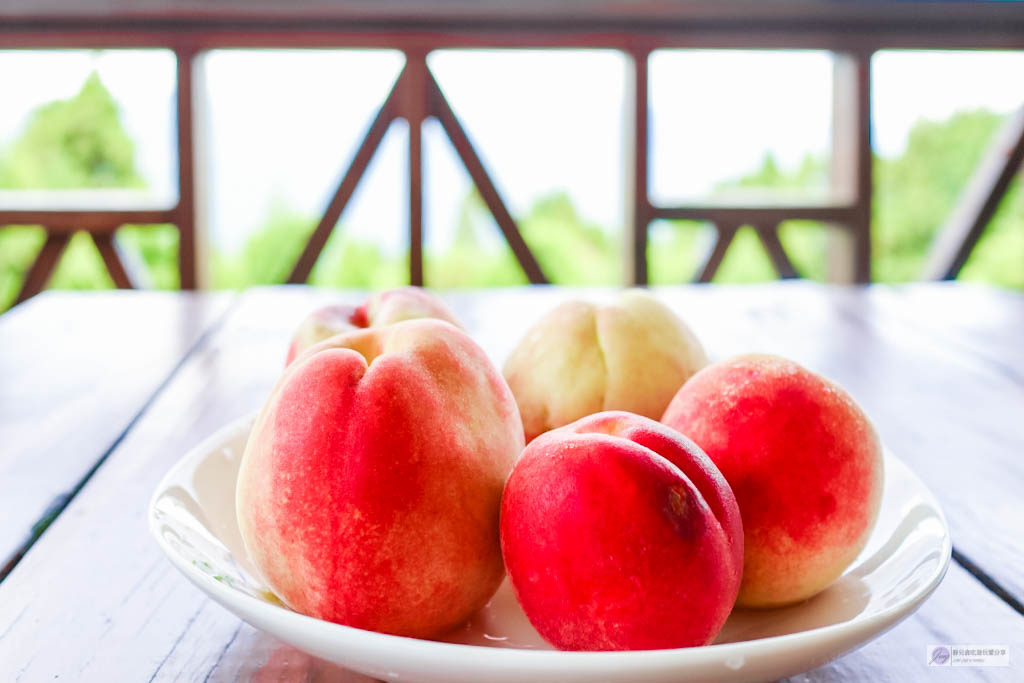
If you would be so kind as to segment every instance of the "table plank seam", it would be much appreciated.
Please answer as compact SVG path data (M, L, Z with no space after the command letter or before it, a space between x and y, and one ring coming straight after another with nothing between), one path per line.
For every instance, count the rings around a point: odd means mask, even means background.
M176 639L147 682L152 683L155 679L190 629L193 624L211 601L204 600L194 614L189 618L181 632Z
M892 319L902 326L904 330L913 333L918 341L937 351L953 349L961 359L969 359L977 370L987 373L1016 387L1021 385L1021 376L986 351L982 351L959 339L943 337L941 341L936 339L932 330L928 330L922 325L895 315ZM960 551L954 541L952 549L952 559L995 596L1016 612L1024 616L1024 603L1013 591L1002 584L992 575ZM853 306L851 301L841 300L837 305L836 310L838 314L847 324L860 328L881 339L882 335L876 331L878 321L866 318L862 312Z
M0 641L9 634L18 623L22 617L28 609L30 605L26 604L19 612L4 631L3 633L0 633Z
M994 578L982 569L969 558L959 551L954 544L952 551L952 558L956 562L991 592L1024 617L1024 604Z
M231 637L222 649L210 670L203 680L203 683L208 683L211 677L220 665L225 655L237 638L245 623L241 619Z
M125 399L87 451L71 440L67 449L77 451L77 466L35 498L0 553L0 563L22 540L48 501L66 493L117 436L176 361L198 345L94 475L45 532L45 537L0 586L0 680L163 681L368 680L303 652L246 623L192 586L162 554L147 532L142 509L170 464L236 415L259 407L279 373L288 324L305 309L339 296L337 292L271 288L222 297L200 315L159 316L157 334L177 333L153 365L153 352L122 343L149 366L144 384L135 380L132 394L107 392ZM926 643L1005 643L1011 647L1024 622L1024 588L1014 571L1023 550L1013 524L998 524L997 514L1012 521L1024 468L1012 463L1021 443L1013 421L1024 372L1010 378L988 361L1011 363L1020 355L1014 344L1021 317L992 307L974 328L949 313L933 326L914 307L919 300L880 293L838 292L805 296L801 287L774 287L758 300L758 290L669 289L664 297L707 333L708 348L791 352L795 358L850 385L893 438L895 452L908 451L912 468L926 478L951 520L957 520L953 561L942 584L920 609L881 639L825 665L785 681L918 680L926 671L921 652ZM515 341L507 330L556 299L585 294L551 287L551 293L457 293L451 303L496 364ZM992 681L1011 679L1021 664L1015 660L1008 669L961 669L961 675ZM109 411L88 386L82 413L99 416ZM120 373L127 362L108 347L109 367ZM50 468L42 456L32 471L46 477ZM46 455L25 438L17 450ZM964 489L981 492L975 504L962 497ZM41 391L47 405L63 406L63 402ZM969 382L962 395L942 391ZM35 431L40 423L30 418L20 428ZM36 373L45 367L34 362L26 365Z
M58 495L33 525L27 538L0 566L0 582L4 581L32 547L43 535L55 519L62 513L145 414L156 399L166 388L184 365L212 336L224 323L238 304L240 297L235 295L218 317L193 343L146 399L114 440L104 451L97 460L68 492Z

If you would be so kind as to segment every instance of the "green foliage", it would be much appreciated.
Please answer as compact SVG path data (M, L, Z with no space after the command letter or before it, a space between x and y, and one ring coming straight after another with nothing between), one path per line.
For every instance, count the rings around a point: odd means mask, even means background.
M310 281L313 285L363 289L381 289L399 286L407 282L407 255L396 257L389 256L376 244L354 240L346 235L343 228L339 226L328 240L324 250L316 265L311 272Z
M827 278L828 227L815 221L793 220L782 223L779 232L780 240L790 259L799 274L805 278L824 282Z
M875 158L875 199L872 232L873 243L872 266L875 281L900 282L918 279L934 239L1000 124L1003 117L986 110L960 112L944 122L921 121L912 128L904 154L893 160ZM1017 180L962 272L962 278L1024 289L1024 199ZM720 185L715 192L716 198L742 196L745 189L773 189L784 193L819 185L826 171L824 162L807 157L793 173L782 170L772 156L767 154L760 168L748 176ZM828 230L824 225L808 221L789 221L780 229L780 239L801 276L823 281L826 272ZM692 278L699 263L693 252L701 253L711 245L704 243L697 250L693 239L670 238L657 242L652 236L652 248L649 252L651 278L654 283L680 282ZM775 278L775 273L752 231L741 229L715 277L715 282L752 282ZM693 232L693 225L677 221L672 229L678 236Z
M743 196L750 190L769 190L774 193L804 194L829 187L828 169L824 160L810 155L805 156L798 168L792 171L788 171L780 167L773 154L769 151L764 157L760 168L750 174L718 184L712 193L712 198L717 200L726 199L734 195Z
M872 267L875 279L888 282L907 281L919 278L932 242L957 200L967 181L1001 122L1001 117L987 110L958 113L945 122L920 121L912 128L904 155L892 160L880 159L875 162L875 196L872 237L873 241ZM1005 277L992 272L992 281L1005 282Z
M620 261L621 250L609 234L597 225L587 222L578 215L566 193L556 193L538 201L520 222L524 239L534 252L539 262L553 284L608 285L621 283L623 270Z
M917 279L933 239L1002 119L989 111L962 112L943 122L920 121L911 132L905 153L896 159L875 159L876 199L873 219L873 273L880 282ZM122 126L116 104L96 74L92 74L75 97L46 104L34 111L18 140L0 152L0 189L44 189L138 187L144 185L134 165L134 145ZM537 201L517 222L523 237L554 284L611 285L622 283L621 236L582 217L564 192L555 192ZM431 286L445 288L523 285L527 280L476 191L464 198L453 245L441 253L425 253L426 280ZM272 201L266 220L237 252L212 253L212 284L219 289L285 282L317 220ZM345 234L344 226L337 226L309 279L316 285L373 289L395 286L406 281L408 253L394 254ZM1016 182L962 273L962 277L1024 289L1024 193ZM712 245L713 231L708 225L690 221L660 221L651 226L648 255L650 281L655 284L689 281ZM806 157L797 169L787 170L769 154L754 172L719 185L712 194L716 200L748 198L767 192L786 195L820 191L829 184L824 160ZM178 234L174 226L124 226L116 236L132 263L145 272L148 286L164 289L178 288ZM39 227L0 227L0 311L9 306L45 236ZM825 279L828 227L809 221L789 221L780 228L780 239L802 276ZM774 279L777 275L752 229L741 228L716 275L715 282L751 282ZM113 286L88 235L78 234L71 241L51 283L52 287L97 288Z
M652 284L668 284L688 281L694 279L706 256L714 246L715 232L711 225L690 221L663 221L652 226L648 254L649 278ZM712 199L720 202L756 200L759 195L805 195L810 191L828 186L828 173L825 161L809 156L805 157L798 168L792 171L782 169L772 154L767 152L758 169L748 175L718 184L712 193ZM717 283L748 283L775 280L778 276L756 234L748 225L738 231L713 279ZM819 280L825 280L825 227L812 221L787 221L780 230L780 239L798 272L804 277Z
M223 254L216 252L213 258L213 287L218 288L240 288L252 285L281 283L285 282L304 245L315 226L315 220L292 211L277 201L271 205L266 224L250 237L238 254Z
M45 104L32 112L23 131L13 144L0 152L0 189L48 189L138 188L145 185L135 168L133 143L123 128L116 103L97 75L92 73L74 97ZM174 226L126 226L117 232L117 240L130 259L140 260L151 286L162 289L177 289L178 234ZM46 236L41 228L28 226L0 226L0 312L12 304L30 267ZM93 242L86 233L78 233L70 240L48 284L53 288L98 289L114 287Z
M0 158L0 187L20 189L58 189L143 187L143 183L134 166L134 145L123 128L116 103L95 72L91 73L76 96L69 99L51 102L38 108L31 114L27 126L15 142Z
M960 276L961 280L993 283L1012 288L1024 289L1024 192L1019 178L1008 192L979 242L965 264Z
M118 230L115 238L127 258L141 261L139 269L147 280L144 284L149 288L163 290L174 290L180 288L180 280L178 266L179 244L180 238L176 226L168 224L156 225L127 225Z
M100 254L91 238L87 233L80 232L73 235L51 277L50 286L57 289L98 290L112 288L114 285L103 264Z
M656 285L662 285L688 281L694 278L704 256L713 247L714 229L708 224L692 221L657 221L650 225L647 255L649 283Z
M45 241L45 234L42 228L34 226L9 226L0 228L0 313L12 305L22 285L27 269Z
M553 283L583 285L615 284L621 281L621 266L614 238L599 226L580 217L566 192L555 192L539 200L517 222L524 240L530 248L544 272ZM512 252L503 241L496 225L478 194L474 190L464 199L453 247L446 253L429 255L427 273L432 285L443 288L510 286L527 283L526 278ZM488 232L491 240L484 239Z
M738 231L725 255L720 267L713 277L713 282L720 283L751 283L769 281L777 277L771 263L756 234L751 227L743 227Z

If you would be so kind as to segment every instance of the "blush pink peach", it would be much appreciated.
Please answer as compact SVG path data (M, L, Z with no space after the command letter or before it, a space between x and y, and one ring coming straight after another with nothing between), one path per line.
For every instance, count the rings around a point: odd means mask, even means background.
M404 636L432 637L456 626L487 602L504 576L499 540L499 509L504 482L524 443L518 410L507 385L479 347L465 333L445 321L419 319L337 335L306 350L295 359L278 382L252 430L240 468L236 500L240 530L248 552L270 588L286 605L303 614L355 627Z
M363 304L357 307L343 304L326 306L314 311L301 321L295 332L289 345L286 361L287 366L305 349L334 335L370 327L378 327L405 320L424 318L435 318L460 326L453 312L439 299L427 291L417 287L410 286L375 293Z
M826 379L787 359L766 355L751 355L712 365L699 372L682 387L666 411L662 421L695 441L712 459L733 488L743 520L745 543L744 575L738 605L766 607L792 604L818 593L839 576L857 556L868 539L879 510L883 479L882 448L870 420L846 391Z

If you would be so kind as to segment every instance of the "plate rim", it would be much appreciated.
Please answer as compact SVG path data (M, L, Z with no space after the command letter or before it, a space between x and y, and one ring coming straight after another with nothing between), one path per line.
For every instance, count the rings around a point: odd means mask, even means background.
M797 632L744 641L667 649L611 651L576 651L488 646L423 639L377 632L315 618L260 599L228 586L196 568L171 547L160 532L156 503L181 471L208 456L214 444L221 444L237 431L249 431L259 411L231 420L201 440L174 463L161 478L147 504L147 522L148 530L172 564L205 594L247 623L301 649L302 645L252 623L248 616L273 621L285 620L300 630L322 629L364 650L385 650L400 645L405 653L426 656L454 655L493 659L496 666L511 657L520 670L531 664L548 666L562 659L576 667L589 662L599 666L638 660L645 669L676 663L715 663L739 651L788 649L798 646L805 640L834 636L850 646L825 661L831 661L883 634L914 613L933 594L947 573L952 557L952 541L945 513L934 494L907 464L883 446L885 462L894 461L904 468L924 493L937 514L943 529L941 562L923 587L911 597L861 619L820 626Z

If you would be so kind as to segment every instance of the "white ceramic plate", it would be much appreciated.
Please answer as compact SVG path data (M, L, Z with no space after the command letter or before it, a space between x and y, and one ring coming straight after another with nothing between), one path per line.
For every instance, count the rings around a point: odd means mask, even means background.
M883 502L878 522L869 543L854 565L826 591L799 605L773 610L735 610L713 646L669 650L589 653L552 651L536 634L518 606L506 581L491 602L466 625L439 642L380 634L318 620L287 610L266 591L246 554L237 526L234 503L235 479L253 418L245 418L223 428L190 452L168 472L154 494L149 507L149 528L170 560L202 591L249 623L301 649L342 666L380 679L410 681L661 681L740 681L774 679L813 669L875 638L917 609L940 583L950 561L951 543L945 519L934 497L906 465L890 454L886 454Z

